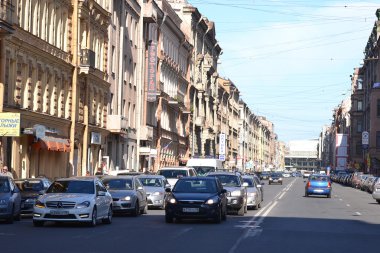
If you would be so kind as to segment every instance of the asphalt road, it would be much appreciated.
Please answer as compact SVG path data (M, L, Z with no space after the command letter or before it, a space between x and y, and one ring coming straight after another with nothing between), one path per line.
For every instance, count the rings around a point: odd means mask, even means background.
M61 224L49 223L40 228L33 227L31 218L25 218L13 224L0 223L0 252L81 252L133 252L200 253L205 252L209 253L282 252L330 252L344 253L355 252L379 252L380 224L380 205L367 193L333 183L333 193L331 199L323 197L304 197L304 180L300 178L287 178L283 185L264 185L264 202L260 210L251 210L243 217L229 215L226 222L219 224L201 221L185 221L178 223L166 224L164 220L164 210L149 210L147 215L137 217L125 216L115 216L111 225L100 224L94 228L73 224Z

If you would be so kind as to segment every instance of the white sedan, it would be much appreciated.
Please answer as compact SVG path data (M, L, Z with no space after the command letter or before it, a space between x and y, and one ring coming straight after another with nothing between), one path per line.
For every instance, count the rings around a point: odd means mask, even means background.
M105 223L110 224L112 221L112 199L111 195L101 181L96 177L72 177L70 178L59 179L53 182L43 195L39 197L34 206L33 215L33 222L34 226L43 226L44 222L49 221L55 221L80 222L84 222L91 226L95 226L100 219Z

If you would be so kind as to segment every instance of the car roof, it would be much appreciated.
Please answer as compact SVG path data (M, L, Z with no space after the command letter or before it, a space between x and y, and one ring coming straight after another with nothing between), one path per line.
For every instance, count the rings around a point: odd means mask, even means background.
M97 179L99 179L95 176L72 176L74 177L64 178L59 178L54 181L93 181Z
M158 170L174 170L172 169L177 170L184 170L193 169L193 167L181 166L177 166L179 167L163 167Z
M227 175L242 176L237 174L236 173L230 172L229 172L211 172L206 175Z
M191 180L195 181L200 180L218 180L214 177L204 176L198 176L194 177L182 177L177 180Z
M140 178L158 178L165 179L165 177L161 175L144 174L139 175L136 177Z
M138 178L138 175L119 175L115 176L111 175L107 175L107 176L102 177L102 180L107 179L129 179Z

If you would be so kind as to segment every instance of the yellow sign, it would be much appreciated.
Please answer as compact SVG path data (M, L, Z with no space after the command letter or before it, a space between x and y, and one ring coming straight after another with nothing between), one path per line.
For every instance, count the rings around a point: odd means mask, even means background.
M20 113L0 113L0 136L19 137L20 135Z

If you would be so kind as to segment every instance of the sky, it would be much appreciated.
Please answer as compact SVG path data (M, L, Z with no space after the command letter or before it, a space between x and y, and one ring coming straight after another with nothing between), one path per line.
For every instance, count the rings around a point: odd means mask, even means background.
M323 126L331 124L333 111L341 102L351 94L351 77L355 67L360 67L364 57L363 52L376 20L375 12L380 6L380 2L371 0L367 1L349 0L341 1L323 0L187 0L192 5L198 8L201 14L215 23L217 40L223 50L218 67L220 77L229 78L239 89L242 99L256 115L264 116L273 123L279 140L287 143L292 140L318 139Z

